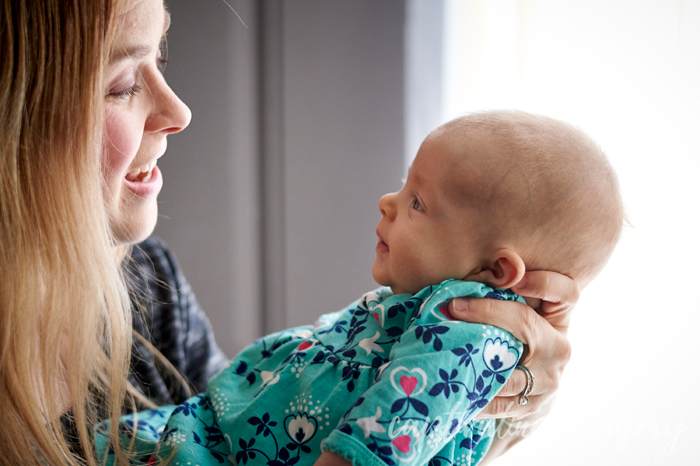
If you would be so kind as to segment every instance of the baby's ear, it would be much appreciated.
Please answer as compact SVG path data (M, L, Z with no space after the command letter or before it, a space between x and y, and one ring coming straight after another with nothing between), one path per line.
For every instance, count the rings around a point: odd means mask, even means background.
M494 254L488 264L483 267L480 271L468 275L464 280L476 281L488 284L497 288L508 289L520 282L525 273L525 266L523 261L519 255L513 251L508 249L499 249Z

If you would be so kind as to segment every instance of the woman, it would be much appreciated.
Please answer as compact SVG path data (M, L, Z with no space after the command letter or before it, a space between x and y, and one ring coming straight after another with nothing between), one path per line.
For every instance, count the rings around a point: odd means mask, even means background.
M2 74L0 84L1 115L0 266L2 270L0 332L0 465L79 464L96 464L91 444L91 426L102 417L118 418L125 406L180 402L189 394L177 376L179 372L199 389L226 362L212 339L211 330L170 253L156 240L148 239L157 219L157 196L163 180L155 161L165 153L167 135L186 128L191 114L165 83L159 68L163 61L159 46L170 21L161 0L4 0L0 21ZM536 383L526 406L516 403L529 382L520 370L481 415L534 422L542 418L568 360L569 346L565 337L570 310L577 298L577 286L568 278L547 272L530 272L515 291L535 299L529 303L541 313L522 305L484 300L455 300L452 314L463 320L502 326L530 346L524 364L532 370ZM509 431L489 453L496 456L522 437L523 432Z

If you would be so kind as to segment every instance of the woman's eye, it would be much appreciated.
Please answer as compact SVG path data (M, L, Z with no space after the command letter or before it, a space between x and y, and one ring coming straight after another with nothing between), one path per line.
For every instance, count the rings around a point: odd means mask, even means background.
M169 61L161 57L160 57L158 58L157 59L157 66L161 74L165 72L166 64Z
M419 200L416 198L414 198L413 202L412 200L411 208L415 210L423 210Z
M167 43L164 36L159 45L157 55L156 57L158 69L159 69L161 73L164 73L167 62L168 62L167 57Z
M109 97L113 98L117 100L127 100L131 98L135 95L142 90L141 86L135 84L122 90L110 91Z

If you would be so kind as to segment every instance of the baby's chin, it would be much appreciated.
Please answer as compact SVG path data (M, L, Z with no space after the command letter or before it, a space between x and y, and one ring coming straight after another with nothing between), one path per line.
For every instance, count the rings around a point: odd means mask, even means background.
M379 285L391 288L393 294L396 295L404 294L413 295L417 293L428 286L439 284L442 280L437 283L430 283L422 284L414 283L410 284L404 283L398 283L390 276L384 275L381 265L375 262L372 270L372 274L375 281Z
M393 285L389 282L385 280L380 280L376 278L378 277L374 277L375 281L375 282L381 286L389 287L394 295L407 294L416 294L409 291L407 291L403 288L399 286L395 285Z
M395 285L383 285L390 287L394 295L413 295L417 293L425 287L421 287L417 288L403 286L394 284Z
M381 285L390 287L394 295L406 294L409 295L414 295L418 293L422 290L430 286L440 285L443 281L448 280L453 278L451 277L437 280L433 282L425 283L399 284L381 284L375 277L375 281ZM464 278L455 278L455 280L467 280Z
M375 262L372 269L372 274L373 278L378 285L391 287L391 281L385 276L381 273L381 267Z

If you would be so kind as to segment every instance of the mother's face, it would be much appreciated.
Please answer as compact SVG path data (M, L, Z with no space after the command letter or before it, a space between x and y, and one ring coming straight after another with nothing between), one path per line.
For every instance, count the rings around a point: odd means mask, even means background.
M168 134L179 132L189 124L191 113L188 107L174 94L165 81L161 71L163 60L160 47L169 23L169 15L164 9L162 0L132 0L127 2L127 10L120 18L123 22L116 35L115 42L106 73L105 104L106 109L102 161L105 201L113 233L120 244L134 243L145 239L155 227L158 212L157 197L162 187L163 177L155 162L166 152Z

